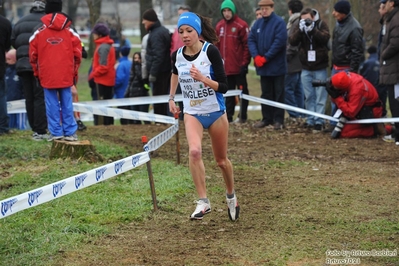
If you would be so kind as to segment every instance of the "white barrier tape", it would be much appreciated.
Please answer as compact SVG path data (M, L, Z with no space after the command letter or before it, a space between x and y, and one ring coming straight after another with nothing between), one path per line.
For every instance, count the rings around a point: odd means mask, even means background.
M9 114L20 113L22 112L17 112L15 111L23 110L22 114L23 113L26 113L25 101L23 98L22 100L8 101L7 104L7 113Z
M0 201L1 206L0 215L0 219L9 216L18 212L44 203L61 197L71 193L82 189L106 180L110 178L121 174L146 163L150 160L148 152L143 152L125 158L88 171L65 179L21 194L17 196Z
M331 116L326 115L314 112L304 109L288 105L273 101L260 98L244 94L242 94L243 99L245 99L251 101L256 102L267 105L283 109L302 113L320 117L326 119L336 121L338 121L338 119Z
M158 149L171 138L174 136L179 129L179 122L177 118L175 124L164 131L153 138L143 147L146 152L150 152L154 151Z
M167 116L154 114L146 112L141 112L135 111L116 108L104 107L97 106L84 104L80 103L73 103L74 110L83 113L89 113L104 116L108 116L116 118L121 118L137 120L149 121L159 123L175 124L175 121L174 117Z
M340 119L334 118L334 117L322 114L313 112L308 110L280 103L269 100L259 98L251 96L244 94L242 94L243 99L249 100L255 102L272 106L287 110L289 110L305 114L307 114L323 118L332 121L337 121ZM359 124L380 123L389 123L394 122L398 123L399 122L399 118L398 117L394 118L383 118L363 119L347 121L347 124Z

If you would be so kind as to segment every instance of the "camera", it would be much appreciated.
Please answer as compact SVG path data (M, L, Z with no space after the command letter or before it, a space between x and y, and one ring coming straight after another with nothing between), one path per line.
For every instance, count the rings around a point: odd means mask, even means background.
M331 78L327 78L327 79L323 81L324 80L312 80L312 86L316 87L323 86L325 87L330 86L332 85L331 80Z
M310 26L312 24L313 20L309 18L305 19L305 24L306 26Z
M341 132L346 123L348 119L344 116L342 115L339 119L339 120L331 134L331 138L335 139L340 137Z

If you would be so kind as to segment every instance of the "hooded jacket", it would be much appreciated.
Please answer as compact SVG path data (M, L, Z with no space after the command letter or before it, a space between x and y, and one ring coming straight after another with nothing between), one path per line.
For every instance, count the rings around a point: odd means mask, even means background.
M94 82L102 85L112 87L115 85L116 73L115 67L116 59L116 55L114 47L112 46L114 42L109 35L97 39L94 41L96 46L95 51L93 55L92 72L90 73L89 80L94 78Z
M235 14L235 7L232 1L227 0L222 3L221 7L221 11L226 8L228 8L232 11L233 17L229 20L223 19L218 22L216 26L216 32L219 38L219 41L216 45L219 50L224 61L224 64L226 75L235 75L240 74L241 67L247 67L250 62L250 56L248 46L248 40L249 28L247 23Z
M17 57L16 70L18 75L24 72L28 72L32 73L33 70L29 61L29 39L32 35L35 30L42 25L41 18L45 15L44 8L38 7L32 7L29 14L21 18L14 26L12 31L11 40L12 45L17 51L16 55Z
M292 27L292 31L289 37L289 44L295 46L300 45L299 56L300 60L302 64L303 69L310 71L325 69L327 68L329 62L328 49L328 44L330 37L328 26L325 22L320 19L319 14L317 10L313 9L314 16L314 20L315 24L313 30L307 34L300 31L299 26L299 21L301 20L296 21ZM308 50L314 50L316 54L316 59L313 63L308 61Z
M51 13L42 17L43 25L37 30L33 34L30 39L29 54L30 62L33 68L34 76L38 77L42 86L47 89L56 89L69 87L73 85L78 73L78 69L80 65L82 56L82 50L81 41L79 35L70 28L71 22L67 15L60 13Z
M352 72L348 75L350 75L351 82L349 87L345 89L339 89L345 93L341 94L343 95L331 100L336 104L338 108L342 110L344 116L348 117L350 119L355 119L361 109L365 106L374 106L380 102L378 94L376 90L372 84L360 75ZM373 108L373 113L375 118L378 118L382 116L382 106L377 106Z

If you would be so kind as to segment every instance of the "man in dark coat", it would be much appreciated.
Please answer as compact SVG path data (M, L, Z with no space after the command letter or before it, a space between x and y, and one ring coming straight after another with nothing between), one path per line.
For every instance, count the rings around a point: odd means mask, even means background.
M399 0L390 0L386 2L386 10L387 12L384 18L385 20L383 32L383 36L380 49L380 84L383 84L387 86L389 103L392 117L399 117L399 102L397 99L399 96L397 91L399 91ZM395 136L395 144L399 146L399 123L395 123L395 127L396 131Z
M171 74L171 59L170 55L171 39L169 30L163 26L161 24L154 10L152 8L147 10L143 14L143 18L142 23L149 33L147 44L145 60L146 58L146 65L149 75L149 81L151 85L153 95L167 95L169 91L170 78ZM156 114L167 115L168 110L168 106L167 102L162 104L154 104L154 113Z
M32 68L29 62L29 39L35 30L42 25L41 19L45 14L45 0L35 0L29 14L21 18L15 25L12 32L11 39L12 46L17 50L17 58L16 69L17 73L21 78L24 90L27 115L30 126L33 132L32 139L39 141L47 138L47 122L43 89L40 84L34 76Z
M10 40L12 30L10 21L4 17L0 15L0 135L3 135L9 133L8 118L7 114L6 91L5 73L6 69L6 61L5 56L6 52L10 49L11 45Z

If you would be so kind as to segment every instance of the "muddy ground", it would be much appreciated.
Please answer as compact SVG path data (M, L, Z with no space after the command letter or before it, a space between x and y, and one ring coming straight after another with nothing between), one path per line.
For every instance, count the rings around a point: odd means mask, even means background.
M393 143L384 143L381 138L361 139L343 139L333 140L325 133L315 134L296 125L289 125L279 132L268 128L254 129L254 121L241 125L230 125L229 157L234 164L236 191L241 208L241 218L235 223L229 221L225 203L224 188L220 172L213 160L209 137L205 133L203 145L203 156L206 168L208 195L212 204L212 212L201 221L191 221L187 219L195 207L193 200L197 197L194 190L179 202L161 206L159 211L150 215L146 221L123 225L115 232L93 243L88 243L83 251L76 254L65 253L63 264L68 265L326 265L326 250L341 249L365 249L389 247L399 248L399 233L385 232L377 233L380 221L387 221L387 226L399 218L398 209L399 204L398 189L399 148ZM133 152L142 149L141 136L145 135L151 138L168 127L163 125L133 125L91 128L80 135L83 139L94 134L114 139L115 144L124 146ZM174 139L161 148L152 159L163 158L175 158ZM399 258L395 262L368 257L362 258L361 265L398 265ZM184 133L184 125L181 123L181 163L187 166L187 145Z

